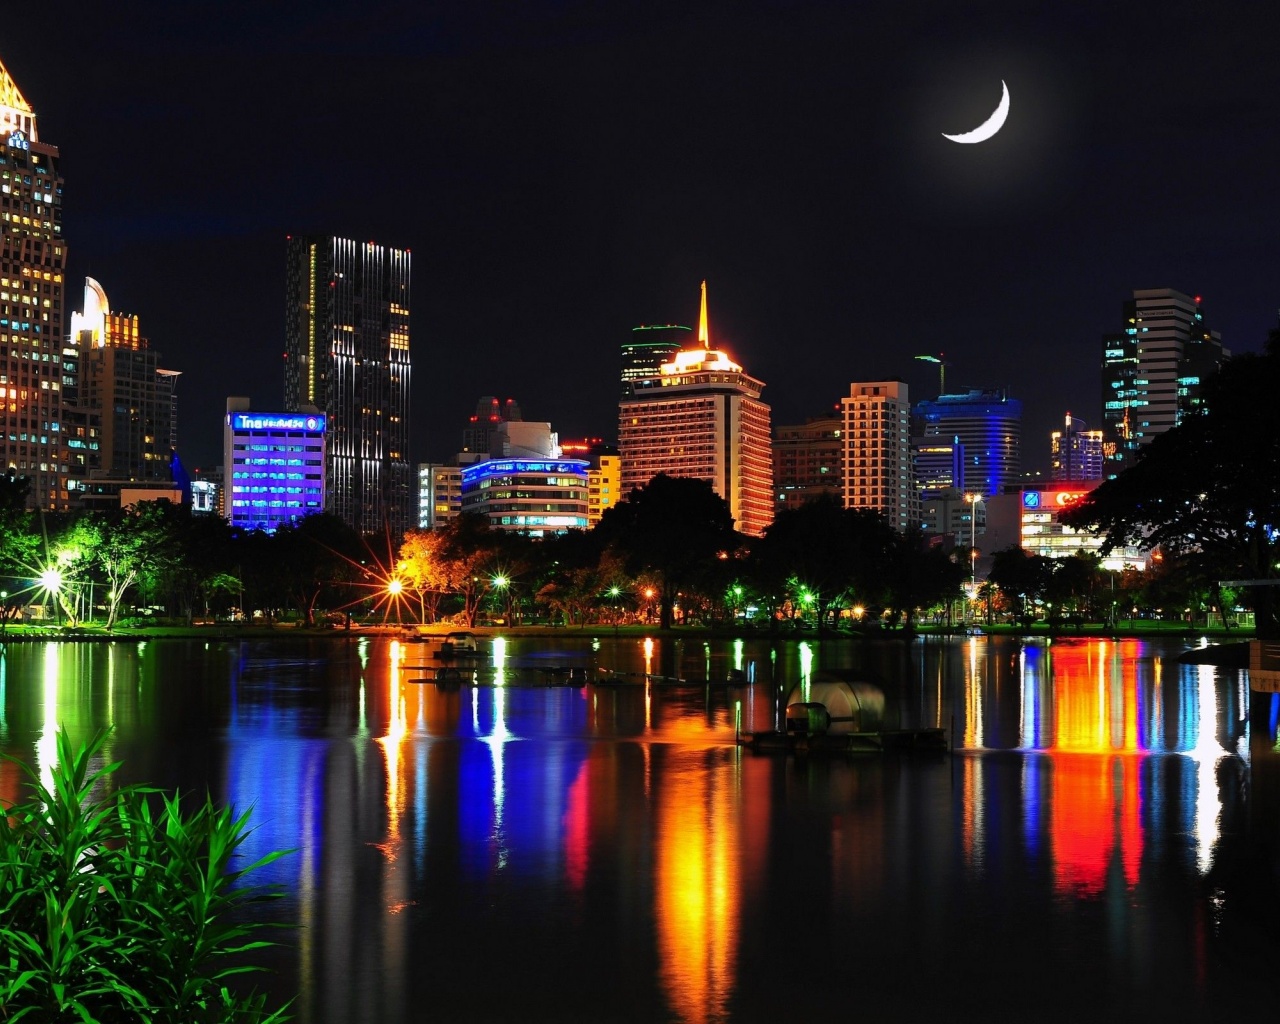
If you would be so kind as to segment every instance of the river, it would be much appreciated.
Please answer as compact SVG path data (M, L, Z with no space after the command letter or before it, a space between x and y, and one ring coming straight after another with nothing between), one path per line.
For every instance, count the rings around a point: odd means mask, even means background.
M270 913L289 924L264 984L305 1024L443 1022L689 1022L853 1019L863 1014L984 1020L1270 1019L1277 1004L1276 860L1280 849L1280 785L1276 697L1249 691L1247 672L1176 664L1177 643L1128 640L919 639L914 642L642 640L603 633L595 638L481 640L482 656L454 687L425 682L439 665L431 645L379 639L11 643L0 662L0 750L47 771L60 724L78 738L111 724L110 758L124 760L121 776L254 809L247 856L292 849L258 878L285 888ZM734 732L776 729L788 690L827 670L842 670L885 689L888 726L945 729L952 753L808 758L748 753ZM0 763L0 800L18 796L19 773Z

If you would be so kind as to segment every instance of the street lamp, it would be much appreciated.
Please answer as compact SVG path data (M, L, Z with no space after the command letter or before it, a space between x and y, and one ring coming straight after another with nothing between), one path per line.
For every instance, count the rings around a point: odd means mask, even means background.
M613 603L613 621L615 638L618 634L618 629L619 625L618 616L618 602L621 592L621 588L615 584L609 588L608 593Z
M982 500L982 495L975 492L965 494L965 501L970 504L971 538L971 576L970 597L971 601L976 599L976 504ZM968 608L966 616L968 619Z

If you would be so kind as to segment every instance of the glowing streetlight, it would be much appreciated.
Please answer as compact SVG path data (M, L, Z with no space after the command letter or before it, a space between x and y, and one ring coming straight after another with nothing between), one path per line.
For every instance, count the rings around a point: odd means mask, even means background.
M970 505L971 535L971 573L970 600L976 599L976 504L983 499L980 493L965 493L965 499Z

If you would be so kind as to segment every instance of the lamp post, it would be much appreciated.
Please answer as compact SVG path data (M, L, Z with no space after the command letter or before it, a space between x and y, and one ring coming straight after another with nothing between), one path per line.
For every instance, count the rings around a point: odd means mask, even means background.
M983 499L981 494L974 492L965 494L965 501L970 504L971 538L971 572L970 601L976 600L976 504ZM966 607L966 621L970 619L969 608Z
M619 623L618 618L618 602L621 592L621 588L616 584L611 586L608 592L613 604L613 620L614 632L615 638L618 634Z

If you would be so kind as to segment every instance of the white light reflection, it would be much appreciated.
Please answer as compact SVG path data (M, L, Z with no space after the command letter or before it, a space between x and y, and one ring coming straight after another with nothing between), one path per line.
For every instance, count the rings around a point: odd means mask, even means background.
M491 659L494 670L494 687L501 687L506 685L505 674L505 669L507 657L507 639L502 636L496 636L492 642L492 648Z
M1195 834L1197 868L1202 877L1208 874L1212 866L1214 849L1219 837L1222 803L1218 780L1218 764L1229 755L1222 748L1211 725L1217 721L1219 711L1214 680L1215 669L1208 665L1195 666L1198 706L1198 726L1195 744L1187 753L1196 764L1196 792L1193 829Z
M48 641L45 645L42 687L43 711L41 733L35 744L35 757L41 783L48 788L52 786L52 770L57 758L58 697L59 643Z
M813 660L813 649L807 641L802 641L799 645L799 654L802 700L806 703L810 701L810 690Z
M733 668L738 671L743 670L745 642L742 638L738 638L733 641Z

